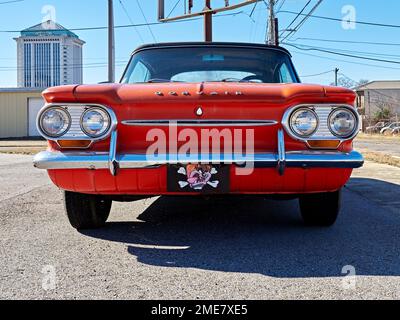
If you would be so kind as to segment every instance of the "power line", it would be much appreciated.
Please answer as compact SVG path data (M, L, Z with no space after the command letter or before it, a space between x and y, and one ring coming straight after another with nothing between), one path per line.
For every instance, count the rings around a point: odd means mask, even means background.
M202 20L201 16L200 18L190 18L182 20L178 20L163 22L150 22L138 24L136 24L118 25L113 28L115 29L119 29L137 27L143 27L159 25L164 25L174 23L180 23L194 21ZM68 30L72 31L87 31L102 30L106 30L109 28L106 26L99 26L95 27L91 27L71 28ZM235 16L240 14L244 14L243 10L238 12L215 15L216 18ZM22 31L20 30L0 30L0 33L19 33ZM53 29L49 29L45 31L58 31ZM34 32L36 30L30 30ZM36 31L40 31L42 30L38 30Z
M0 5L13 3L22 2L26 0L10 0L12 1L8 1L0 2Z
M169 18L176 8L181 1L182 0L177 0L177 1L173 7L168 14L166 18Z
M40 66L33 67L34 72L43 70L44 71L63 70L66 68L81 68L79 67L86 68L91 68L107 66L107 62L100 62L96 63L92 63L72 64L65 64L62 66L57 66L59 67L49 65L38 67ZM25 67L8 67L2 66L1 68L0 66L0 71L12 71L25 70ZM116 63L120 66L126 66L127 62L126 60L121 60Z
M400 61L389 60L373 58L361 56L350 54L336 52L329 50L314 48L313 47L307 48L303 48L299 46L285 42L284 44L289 46L294 47L297 49L307 51L317 51L331 54L360 59L365 60L382 62L387 63L400 64Z
M383 57L400 58L400 55L396 54L389 54L370 52L353 50L349 50L333 48L320 47L294 43L292 41L286 43L296 45L307 48L312 48L325 50L329 50L341 53L346 53L363 55L375 57Z
M130 15L123 2L121 1L123 0L119 0L119 2L129 21L133 26L134 23ZM142 43L144 43L144 40L141 34L138 30L137 27L134 27L134 28Z
M311 0L309 0L302 9L291 22L286 28L286 29L282 31L281 36L284 34L285 30L287 30L294 24L298 17L300 17L300 16L311 2ZM283 40L285 40L284 38Z
M284 4L285 4L286 0L282 0L282 1L277 9L277 13L279 13Z
M316 74L306 75L302 75L300 76L301 78L312 77L323 75L334 72L336 70L330 70L328 71L323 72Z
M348 23L352 23L364 25L393 28L400 28L400 25L388 24L379 23L363 21L353 20L347 19L349 20L345 20L342 18L334 18L325 16L315 15L309 15L309 17L326 20L343 22L344 21ZM297 12L284 10L285 11L280 11L280 13L298 14ZM301 14L299 15L305 16L305 14Z
M292 50L291 52L316 58L318 58L333 61L345 63L353 65L358 65L376 68L394 70L400 70L400 67L386 66L371 64L358 62L356 61L352 61L334 58L324 56L313 54L303 52Z
M295 27L293 31L290 31L288 35L281 41L283 41L289 37L290 37L298 31L305 23L315 11L321 4L323 1L324 0L319 0L309 12L309 13L305 15L302 21ZM303 15L305 14L300 14Z
M151 34L154 41L155 42L157 42L156 38L149 23L148 22L148 21L144 12L141 6L139 1L137 0L136 1L136 2L146 23L147 24L147 28L148 28Z
M400 46L400 43L396 43L378 42L362 41L358 41L354 40L354 41L347 40L327 39L316 38L298 37L300 38L292 39L290 40L292 41L296 41L300 40L311 41L335 43L339 43L358 44L363 44L385 46Z
M399 101L399 99L389 95L383 93L378 89L374 89L368 88L369 91L373 91L382 96L384 96L391 99L396 103L400 102ZM340 73L340 75L355 83L356 84L358 84L358 81L356 81L345 74L344 73Z

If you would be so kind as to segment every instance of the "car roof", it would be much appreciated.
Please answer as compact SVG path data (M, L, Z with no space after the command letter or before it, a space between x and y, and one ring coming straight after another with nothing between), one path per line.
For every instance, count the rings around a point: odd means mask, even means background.
M192 47L224 47L245 48L250 48L271 50L275 50L283 52L291 57L290 52L285 48L278 46L270 45L259 43L251 43L229 42L171 42L169 43L162 43L146 44L139 47L134 50L132 54L134 54L140 51L149 49L166 48Z

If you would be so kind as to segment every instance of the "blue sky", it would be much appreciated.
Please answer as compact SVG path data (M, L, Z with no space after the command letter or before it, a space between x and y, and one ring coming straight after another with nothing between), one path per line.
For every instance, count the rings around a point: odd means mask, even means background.
M42 8L47 5L52 5L56 10L56 21L67 28L76 28L98 26L105 26L107 22L107 0L29 0L13 3L1 4L4 0L0 0L0 30L21 30L41 22L43 18ZM353 29L344 29L341 23L310 18L290 40L297 45L317 46L337 50L347 50L351 52L376 53L372 57L400 61L400 46L368 45L364 44L319 42L297 38L310 38L376 42L400 43L400 28L386 28L358 25ZM326 72L337 67L346 75L354 80L365 79L371 80L388 79L400 80L400 65L347 58L319 52L305 51L288 47L291 52L299 74L306 76ZM259 3L251 19L247 14L251 12L252 5L238 10L246 12L231 16L216 17L214 21L214 41L264 42L265 36L267 11L264 3ZM324 0L314 15L343 18L342 8L348 4L354 7L357 20L390 24L399 24L400 1L396 0ZM106 30L97 30L93 31L75 31L87 43L84 48L84 83L94 83L106 80L107 76L107 35ZM145 27L116 29L116 38L117 79L119 78L132 50L143 43L154 42L149 29ZM179 41L201 41L203 37L202 21L190 21L172 24L152 26L152 31L158 42ZM0 32L0 87L16 86L16 45L13 39L19 33L8 33ZM118 0L114 0L115 4L115 25L135 23L143 23L144 19L135 0L121 0L129 14L129 19ZM139 0L148 21L153 22L157 19L156 0ZM303 82L330 84L333 80L335 75L331 72L319 76L303 78ZM300 11L308 0L286 0L281 10ZM280 26L283 30L293 19L295 15L279 12ZM165 0L171 7L176 0ZM224 2L220 0L213 0L216 6ZM313 5L318 0L312 0Z

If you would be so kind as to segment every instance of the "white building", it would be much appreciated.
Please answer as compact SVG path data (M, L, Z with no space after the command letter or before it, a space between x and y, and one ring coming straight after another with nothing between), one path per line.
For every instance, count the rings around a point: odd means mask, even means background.
M52 86L71 84L81 84L83 81L83 71L82 64L83 62L82 49L85 42L79 39L77 35L60 25L52 21L48 21L21 31L21 36L15 39L17 43L18 65L18 87L44 88Z

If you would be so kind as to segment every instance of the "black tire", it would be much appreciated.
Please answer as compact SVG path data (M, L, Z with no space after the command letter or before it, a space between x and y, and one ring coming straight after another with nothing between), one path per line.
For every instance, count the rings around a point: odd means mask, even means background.
M334 192L302 195L299 199L299 202L301 214L306 225L315 226L328 227L333 225L336 221L341 208L341 190Z
M108 218L112 205L112 201L96 195L83 194L66 191L64 191L64 201L65 209L70 223L76 230L93 229L100 228L104 226Z

